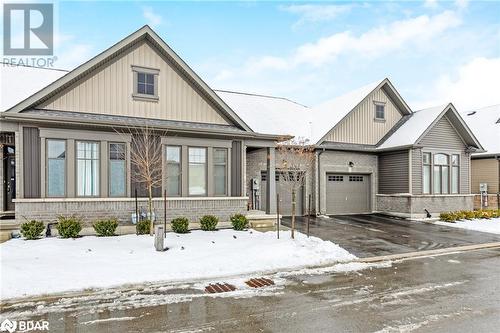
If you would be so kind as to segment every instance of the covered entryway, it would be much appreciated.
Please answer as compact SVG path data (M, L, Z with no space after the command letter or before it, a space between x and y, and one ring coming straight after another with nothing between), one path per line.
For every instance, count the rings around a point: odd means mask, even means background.
M280 176L280 172L276 171L276 190L280 197L280 214L284 216L290 216L292 211L292 198L290 186L286 183L285 177ZM262 210L266 210L267 188L266 190L267 178L267 172L262 170L261 175L261 198ZM304 200L303 187L302 185L298 190L296 195L296 215L303 216L303 204Z
M328 215L351 214L370 213L371 211L370 188L371 176L362 174L348 174L326 173L326 211Z

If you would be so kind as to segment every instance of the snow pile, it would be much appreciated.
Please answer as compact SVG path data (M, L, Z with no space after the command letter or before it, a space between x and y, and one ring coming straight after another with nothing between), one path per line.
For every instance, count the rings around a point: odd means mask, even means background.
M491 233L500 234L500 218L494 218L490 219L476 219L465 221L459 221L452 223L442 221L436 222L436 224L465 229Z
M1 299L92 288L99 288L146 282L159 281L172 282L215 278L219 277L327 264L352 260L356 257L334 243L314 237L307 238L304 234L296 233L296 240L290 239L290 233L285 231L281 232L279 241L274 232L220 230L214 232L194 231L188 234L180 235L171 233L167 234L165 245L170 249L165 252L155 252L152 237L131 235L102 238L91 236L74 239L49 238L32 241L13 239L0 245L1 269Z

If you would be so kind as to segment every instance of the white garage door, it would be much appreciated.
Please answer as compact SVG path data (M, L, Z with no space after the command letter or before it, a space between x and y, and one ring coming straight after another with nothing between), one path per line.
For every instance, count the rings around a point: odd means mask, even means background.
M371 213L370 194L370 175L337 174L329 173L326 176L326 210L329 215L349 214L360 213Z

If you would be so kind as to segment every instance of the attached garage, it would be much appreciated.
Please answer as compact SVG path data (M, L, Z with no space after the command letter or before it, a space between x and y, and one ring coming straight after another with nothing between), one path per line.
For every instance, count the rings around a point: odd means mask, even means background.
M290 186L287 186L286 181L284 177L280 177L280 173L276 171L276 190L280 197L280 214L284 216L291 216L292 198ZM267 181L267 172L262 170L261 177L261 209L265 211L266 209L267 187L266 189ZM304 198L303 187L300 187L297 192L296 197L296 209L295 211L297 216L303 215L303 206Z
M370 187L371 179L370 175L358 174L346 174L326 173L326 210L328 215L352 214L361 213L371 213Z

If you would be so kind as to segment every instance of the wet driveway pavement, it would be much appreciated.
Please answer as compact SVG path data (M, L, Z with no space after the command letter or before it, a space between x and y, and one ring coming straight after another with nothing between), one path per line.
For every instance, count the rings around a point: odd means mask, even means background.
M395 254L452 247L456 246L494 242L500 241L500 235L479 232L438 225L422 222L412 221L375 214L367 215L347 215L327 217L310 217L310 235L334 242L359 257L366 257ZM296 223L296 229L305 233L307 217L298 217ZM290 226L290 218L283 218L283 225Z

